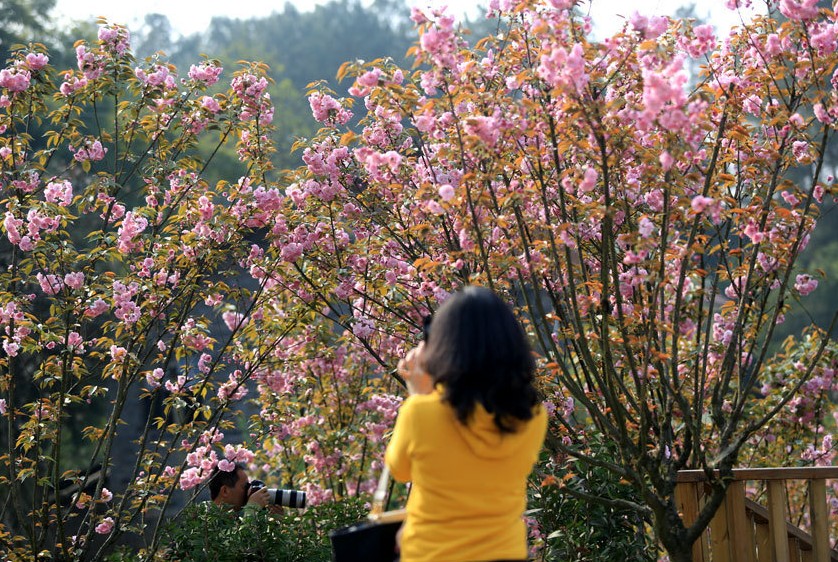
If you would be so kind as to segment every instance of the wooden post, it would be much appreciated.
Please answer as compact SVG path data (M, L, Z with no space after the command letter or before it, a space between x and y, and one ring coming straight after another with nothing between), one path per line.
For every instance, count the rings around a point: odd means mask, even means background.
M773 562L771 544L771 539L768 524L763 521L754 521L755 526L757 555L757 562Z
M730 553L730 540L727 507L727 502L723 501L716 512L710 524L710 533L712 556L713 562L734 562Z
M786 527L786 490L784 481L780 480L772 480L768 482L768 492L769 530L771 537L772 553L774 562L791 562L788 535Z
M753 529L745 508L745 483L741 481L732 481L729 486L726 497L729 536L732 537L730 550L732 559L738 562L755 562L755 553Z
M826 483L824 479L814 479L809 481L810 515L811 513L811 531L813 539L813 555L814 562L829 562L830 556L830 547L826 495Z
M829 530L829 515L826 500L826 484L828 480L838 480L838 466L825 467L788 467L733 469L733 481L726 497L710 524L708 533L704 533L691 552L696 562L838 562L838 552L831 549ZM676 501L686 525L695 520L704 500L702 483L709 477L704 469L679 470L677 483L685 487L676 490ZM789 522L786 483L791 480L808 481L811 525L811 534ZM767 483L767 508L745 497L743 491L746 481L762 481ZM744 517L740 519L741 506L744 502Z

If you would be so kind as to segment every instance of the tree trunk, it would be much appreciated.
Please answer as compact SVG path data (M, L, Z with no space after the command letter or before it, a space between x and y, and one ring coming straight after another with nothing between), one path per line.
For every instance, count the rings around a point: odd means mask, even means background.
M662 543L669 557L670 562L693 562L692 551L692 545L681 539L676 531L676 533L671 533L672 536L666 537L659 535L661 543Z
M666 551L671 562L693 562L692 551L692 543L686 540L686 530L673 502L669 502L654 511L654 522L658 539Z

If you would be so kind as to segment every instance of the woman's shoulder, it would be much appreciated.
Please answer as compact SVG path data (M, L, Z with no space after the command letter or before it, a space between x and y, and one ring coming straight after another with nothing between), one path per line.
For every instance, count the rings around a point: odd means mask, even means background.
M435 390L428 394L418 394L407 397L401 406L401 410L410 410L411 414L416 415L431 415L450 408L448 404L444 402L442 394L440 390Z
M443 404L443 397L441 389L439 387L427 394L415 394L406 398L403 403L403 408L404 406L417 408L418 407L424 408L437 406Z

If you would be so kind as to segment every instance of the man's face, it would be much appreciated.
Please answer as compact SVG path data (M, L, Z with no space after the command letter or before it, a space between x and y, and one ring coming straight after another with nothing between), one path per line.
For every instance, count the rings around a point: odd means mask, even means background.
M249 479L243 470L237 469L236 473L237 477L234 487L222 486L223 501L232 507L236 510L240 509L247 503L248 495Z

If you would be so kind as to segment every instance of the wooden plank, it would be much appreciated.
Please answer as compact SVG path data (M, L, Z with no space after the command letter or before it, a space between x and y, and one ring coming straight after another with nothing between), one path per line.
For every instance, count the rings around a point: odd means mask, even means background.
M676 505L682 517L685 527L691 526L697 518L699 513L699 499L698 501L699 487L704 486L700 483L682 483L676 485L675 494ZM692 549L693 557L693 562L711 562L704 555L702 547L702 543L706 542L706 530L693 545Z
M759 468L735 469L733 471L733 480L800 480L823 479L838 479L838 466L829 466L825 467L803 467ZM682 470L677 473L677 482L686 482L707 481L706 473L702 470ZM719 472L715 470L715 474L718 478Z
M716 513L710 523L710 544L713 562L735 562L731 557L730 548L730 541L727 510L727 502L722 502Z
M799 528L794 525L787 519L786 524L786 528L788 536L797 538L801 549L804 550L811 550L813 541L812 536L808 533ZM769 520L769 511L763 506L746 498L746 508L758 524L762 523L767 524ZM832 551L833 558L832 562L838 562L838 551Z
M768 481L768 493L769 531L771 539L772 557L775 562L792 562L789 549L789 538L786 529L786 522L787 518L786 509L786 492L785 483L781 481ZM795 550L797 549L795 540Z
M701 559L707 562L712 561L710 545L710 531L708 527L697 542L700 542L701 554ZM704 483L696 483L695 490L699 508L699 512L705 506L707 499L706 494L708 490Z
M743 481L734 481L729 486L725 500L727 506L728 526L729 536L732 537L731 544L731 557L738 562L755 562L755 552L753 530L745 508L745 485Z
M809 480L810 516L811 514L811 533L813 537L813 556L814 562L829 562L830 556L830 547L827 506L826 493L826 483L824 479Z
M757 562L773 562L770 536L769 529L767 522L757 522L756 520L752 520L755 527L755 539L757 554Z

